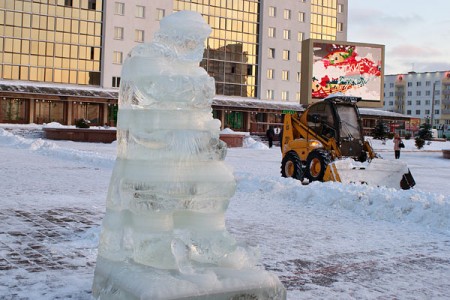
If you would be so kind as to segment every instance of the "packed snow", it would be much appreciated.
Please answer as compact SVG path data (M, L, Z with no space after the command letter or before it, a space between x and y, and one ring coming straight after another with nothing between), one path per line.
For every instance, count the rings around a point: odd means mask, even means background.
M257 248L261 266L278 276L287 290L288 299L448 299L450 267L450 190L447 185L450 180L450 160L444 159L440 149L450 149L450 142L434 141L419 151L412 140L405 140L406 147L399 158L407 163L416 181L415 188L407 191L362 185L345 185L338 183L314 183L307 185L280 176L280 147L270 148L248 136L242 148L229 148L225 163L232 169L237 182L237 190L226 213L227 229L241 242ZM105 210L105 203L110 178L115 161L117 144L84 143L46 140L40 136L41 126L1 124L0 129L0 148L2 174L0 182L1 198L0 225L0 299L90 299L100 226ZM371 140L373 146L386 160L394 157L392 141Z

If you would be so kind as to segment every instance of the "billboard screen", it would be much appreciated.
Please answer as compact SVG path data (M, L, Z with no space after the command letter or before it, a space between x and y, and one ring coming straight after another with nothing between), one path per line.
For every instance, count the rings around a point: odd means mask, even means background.
M312 99L322 99L331 94L340 92L348 95L361 97L366 101L380 101L382 97L383 67L383 61L384 51L383 46L378 45L360 44L348 44L341 42L337 43L320 41L314 41L312 47Z

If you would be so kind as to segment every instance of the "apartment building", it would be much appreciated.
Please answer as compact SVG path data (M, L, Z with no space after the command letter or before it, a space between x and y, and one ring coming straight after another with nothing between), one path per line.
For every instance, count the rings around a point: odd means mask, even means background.
M251 131L251 123L265 125L280 122L281 110L290 109L299 110L301 70L301 44L304 39L346 40L348 0L172 0L0 0L0 82L2 86L0 122L26 122L42 123L56 121L65 124L73 124L74 120L82 117L91 120L93 124L102 124L110 121L115 112L122 64L130 50L140 43L150 42L162 17L180 10L192 10L201 13L213 30L206 43L205 55L201 64L215 80L217 97L215 114L225 126ZM267 110L266 102L281 103L276 107ZM242 101L252 100L252 105L240 105ZM32 86L42 86L37 91Z
M429 122L440 132L440 135L445 134L449 137L450 127L450 71L438 71L436 72L423 72L421 73L411 72L404 74L385 75L384 84L384 108L385 110L404 114L420 120L420 123Z

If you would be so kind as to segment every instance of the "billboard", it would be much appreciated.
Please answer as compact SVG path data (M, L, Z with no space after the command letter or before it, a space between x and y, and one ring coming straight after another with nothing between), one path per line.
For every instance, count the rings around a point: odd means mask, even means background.
M330 94L341 93L351 96L357 96L362 98L366 102L374 102L372 106L381 106L383 96L384 70L384 46L380 45L318 40L306 40L306 54L304 50L302 56L308 59L302 59L302 91L305 91L303 83L307 81L307 90L310 91L308 97L308 102L325 98ZM306 66L306 74L304 71Z

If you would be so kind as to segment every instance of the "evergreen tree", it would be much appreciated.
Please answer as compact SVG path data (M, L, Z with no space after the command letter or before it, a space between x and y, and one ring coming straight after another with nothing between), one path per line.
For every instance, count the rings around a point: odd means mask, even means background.
M425 143L425 140L419 137L416 137L415 140L415 145L417 148L418 149L424 148L423 147Z
M421 124L420 129L418 133L418 137L424 140L431 140L432 136L431 124L429 124L429 121L425 122L426 123Z
M388 131L387 125L381 120L379 120L376 125L373 129L372 131L372 135L374 139L379 139L381 140L386 138Z
M431 140L432 136L431 124L430 124L428 119L425 123L421 124L420 129L418 133L418 135L415 139L415 144L418 149L424 148L423 147L424 145L426 140Z

